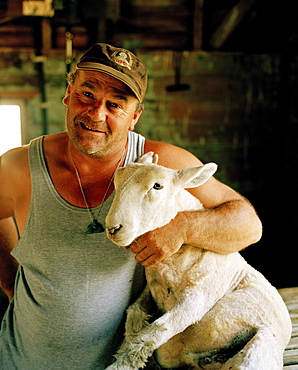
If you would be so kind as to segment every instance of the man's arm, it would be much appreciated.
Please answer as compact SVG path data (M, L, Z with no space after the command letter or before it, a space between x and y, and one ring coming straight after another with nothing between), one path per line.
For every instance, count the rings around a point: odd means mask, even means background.
M1 287L10 300L13 298L14 292L14 285L15 277L18 266L17 261L9 254L17 242L18 240L18 235L16 227L13 218L6 218L1 220L0 221L0 281Z
M211 177L204 185L189 191L201 201L206 209L202 211L180 212L168 225L145 234L130 246L130 250L136 254L136 260L146 266L159 262L176 252L182 244L189 244L218 253L226 254L239 251L251 244L255 243L261 238L262 230L262 224L253 207L247 200L234 190ZM147 143L145 151L153 151L159 154L159 164L170 168L179 169L186 167L194 167L203 165L198 159L185 150L167 144L151 142Z
M15 198L14 194L22 195L23 188L27 186L22 175L25 167L24 162L18 153L21 153L20 149L14 149L0 156L0 284L3 290L10 300L11 300L14 294L14 285L15 277L18 266L17 261L12 257L10 253L18 241L18 231L13 217L15 216Z

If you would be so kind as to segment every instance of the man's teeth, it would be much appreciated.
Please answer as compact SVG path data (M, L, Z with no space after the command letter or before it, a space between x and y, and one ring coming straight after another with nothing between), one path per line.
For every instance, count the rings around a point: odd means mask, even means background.
M81 124L87 129L94 132L101 132L98 130L96 130L87 125L83 123Z

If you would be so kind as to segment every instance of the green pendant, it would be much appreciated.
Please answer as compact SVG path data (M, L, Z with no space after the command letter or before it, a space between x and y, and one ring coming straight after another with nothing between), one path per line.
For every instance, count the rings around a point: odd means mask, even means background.
M86 234L101 233L105 231L105 229L101 223L95 219L87 226L85 233Z

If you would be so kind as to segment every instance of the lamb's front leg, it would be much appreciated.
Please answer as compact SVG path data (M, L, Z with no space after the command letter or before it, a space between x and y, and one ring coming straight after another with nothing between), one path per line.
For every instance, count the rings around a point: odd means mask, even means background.
M127 310L127 315L125 327L125 336L135 335L141 331L145 327L149 325L148 321L151 317L151 316L154 311L154 302L151 295L148 285L147 285L144 290L140 296L136 301L136 302L129 306Z
M196 278L191 279L188 286L179 297L175 305L168 311L148 326L143 328L137 335L127 337L125 345L125 351L117 356L117 362L120 366L108 370L127 369L123 366L131 365L130 370L144 367L148 358L153 354L154 350L158 348L175 335L182 332L189 326L201 320L202 318L229 289L234 286L235 281L244 273L244 265L246 264L239 254L221 255L217 255L210 252L205 252L204 258L200 260L200 269L195 268L193 273Z
M151 313L155 311L153 308L155 304L153 300L148 285L146 287L140 296L135 303L128 307L127 312L127 316L125 326L125 336L122 344L116 356L117 360L116 362L109 366L106 370L128 370L139 369L139 367L133 365L133 361L131 361L127 355L132 342L133 342L140 331L144 328L149 325L148 321L151 317Z
M153 354L154 350L158 348L175 335L183 331L189 326L200 320L204 315L215 303L210 297L212 293L208 292L208 300L205 293L196 287L192 287L184 292L177 303L174 307L152 323L145 327L136 335L127 337L125 345L117 357L117 361L107 369L112 370L133 370L145 367L147 359Z

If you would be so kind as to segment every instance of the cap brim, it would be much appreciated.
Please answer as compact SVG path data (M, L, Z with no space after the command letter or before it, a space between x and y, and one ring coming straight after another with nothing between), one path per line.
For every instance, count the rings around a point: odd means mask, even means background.
M129 87L135 95L140 102L142 102L142 97L136 85L132 79L130 77L115 69L106 65L97 63L89 62L79 62L77 66L77 69L81 70L85 70L98 71L105 73L119 80Z

